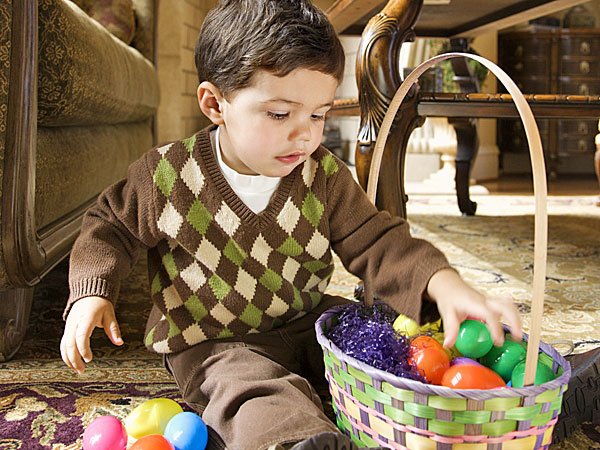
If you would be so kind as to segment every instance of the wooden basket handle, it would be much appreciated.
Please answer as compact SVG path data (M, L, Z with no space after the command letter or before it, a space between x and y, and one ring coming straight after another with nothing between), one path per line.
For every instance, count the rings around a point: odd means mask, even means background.
M524 385L533 384L537 365L544 301L547 253L547 193L546 174L541 139L531 108L514 82L502 69L492 62L480 56L466 53L453 52L443 54L433 57L417 66L406 78L396 92L384 117L375 145L372 156L367 187L367 194L371 202L375 203L379 173L386 141L398 109L412 86L425 71L436 64L452 58L466 58L475 60L490 70L504 86L512 97L524 126L528 142L532 166L535 204L534 252L533 287L530 330L528 344Z

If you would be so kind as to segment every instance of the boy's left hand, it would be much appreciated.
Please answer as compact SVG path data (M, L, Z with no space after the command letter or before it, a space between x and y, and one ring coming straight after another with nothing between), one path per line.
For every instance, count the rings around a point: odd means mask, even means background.
M435 273L431 278L427 287L427 294L436 304L443 321L445 334L444 347L448 348L453 346L457 338L460 325L463 321L470 318L482 321L486 323L496 346L500 346L504 341L504 332L501 319L507 324L512 335L518 340L522 340L522 332L520 314L510 297L488 299L484 295L467 284L458 273L451 269L444 269Z

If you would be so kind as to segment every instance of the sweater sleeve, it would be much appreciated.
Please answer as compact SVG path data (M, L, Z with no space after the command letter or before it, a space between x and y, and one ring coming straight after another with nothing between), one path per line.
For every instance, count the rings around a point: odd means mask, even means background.
M398 217L392 217L387 211L379 211L369 200L363 189L358 185L345 165L341 165L340 170L330 187L328 206L330 221L330 231L332 248L339 256L343 264L349 271L363 280L367 288L376 297L384 301L399 313L405 314L420 322L423 306L423 300L429 280L434 273L450 266L444 255L429 242L411 236L408 222Z
M129 274L142 248L150 248L157 245L159 237L153 199L154 188L151 173L148 166L148 154L129 166L126 178L109 187L100 194L95 204L84 215L81 231L71 251L69 277L70 294L64 314L65 318L74 302L81 298L89 296L101 296L115 303L118 297L121 280Z

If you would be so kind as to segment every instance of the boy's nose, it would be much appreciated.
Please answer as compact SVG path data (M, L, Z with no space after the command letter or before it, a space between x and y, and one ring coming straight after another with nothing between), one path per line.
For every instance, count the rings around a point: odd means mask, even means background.
M311 128L309 123L302 122L298 123L294 129L293 136L293 140L300 141L304 141L308 142L311 138Z

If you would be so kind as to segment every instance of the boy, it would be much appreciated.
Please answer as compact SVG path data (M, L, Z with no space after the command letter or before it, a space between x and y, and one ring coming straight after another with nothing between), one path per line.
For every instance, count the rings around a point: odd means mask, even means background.
M88 341L94 327L102 327L115 345L122 343L113 307L121 281L130 270L139 251L147 249L153 308L148 320L145 341L148 348L165 355L165 362L181 390L183 397L231 449L296 449L355 448L326 417L313 385L323 379L322 355L314 334L314 322L323 311L347 301L323 294L333 270L331 250L335 250L348 270L365 280L375 294L398 311L419 319L423 304L435 301L446 328L446 346L453 345L460 322L470 315L486 321L497 344L502 341L501 316L519 339L522 333L518 313L511 301L491 301L464 283L440 252L424 241L411 238L406 222L375 209L342 162L320 146L324 119L343 74L344 57L341 45L327 18L307 0L222 0L206 17L197 43L195 58L200 82L198 90L199 107L214 125L187 139L154 149L130 167L126 179L107 189L87 215L71 256L70 281L71 293L61 351L66 364L81 373L92 357Z

